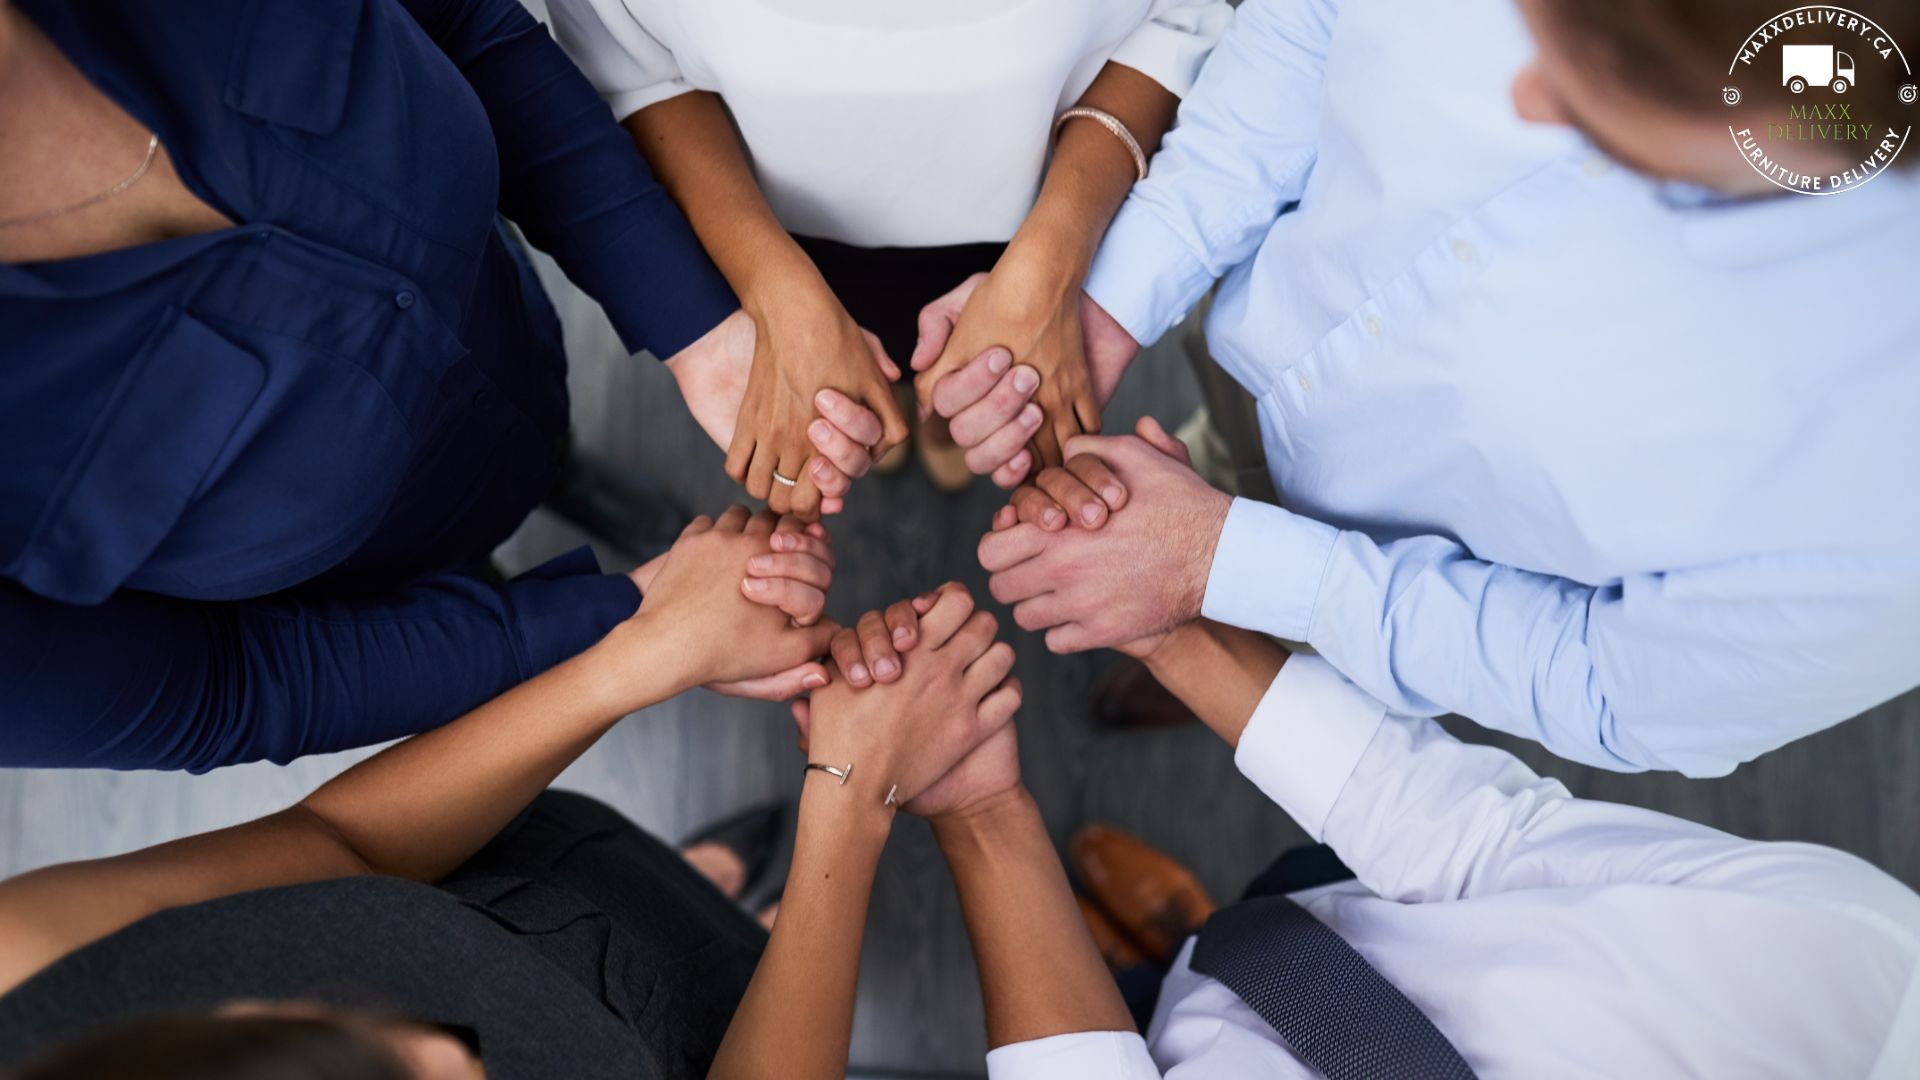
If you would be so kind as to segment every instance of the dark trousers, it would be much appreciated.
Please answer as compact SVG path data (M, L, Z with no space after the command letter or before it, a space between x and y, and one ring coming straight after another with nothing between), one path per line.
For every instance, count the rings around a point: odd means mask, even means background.
M982 243L926 248L865 248L824 240L795 236L795 240L809 256L856 323L877 336L888 355L910 380L908 365L918 337L918 317L923 308L976 273L990 271L1006 247L1000 243Z

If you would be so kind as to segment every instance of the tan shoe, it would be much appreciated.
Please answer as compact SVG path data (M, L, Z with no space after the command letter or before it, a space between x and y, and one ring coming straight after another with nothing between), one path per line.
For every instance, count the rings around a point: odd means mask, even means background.
M1170 962L1186 939L1199 929L1216 909L1216 905L1190 869L1126 833L1101 825L1083 827L1072 839L1072 857L1083 886L1104 911L1151 958L1163 964Z
M948 494L958 494L967 490L976 478L965 463L965 451L955 443L951 435L947 419L936 414L920 422L915 435L915 449L925 473L936 489Z
M1075 898L1097 948L1110 970L1116 974L1147 965L1146 957L1113 920L1091 900L1076 892Z

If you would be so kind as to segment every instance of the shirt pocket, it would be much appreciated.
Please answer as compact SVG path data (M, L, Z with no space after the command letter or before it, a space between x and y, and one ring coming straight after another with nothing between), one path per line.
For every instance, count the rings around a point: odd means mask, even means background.
M170 307L123 373L104 410L8 574L47 598L78 604L100 603L145 564L181 518L267 381L262 363L183 311Z
M349 96L356 41L365 0L258 0L249 7L249 18L236 37L224 101L227 106L252 117L320 136L333 132L342 122Z

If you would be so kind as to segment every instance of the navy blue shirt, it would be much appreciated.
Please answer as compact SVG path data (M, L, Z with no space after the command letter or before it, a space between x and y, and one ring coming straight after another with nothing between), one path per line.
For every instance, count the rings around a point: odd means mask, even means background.
M57 262L0 268L0 764L195 768L358 746L435 726L587 645L637 605L631 582L574 559L504 586L462 575L512 531L548 488L568 411L560 327L537 282L498 222L504 214L606 308L629 349L671 356L737 308L737 302L636 150L585 80L516 0L207 0L162 6L139 0L23 0L17 5L110 98L157 133L191 192L238 224L234 229Z

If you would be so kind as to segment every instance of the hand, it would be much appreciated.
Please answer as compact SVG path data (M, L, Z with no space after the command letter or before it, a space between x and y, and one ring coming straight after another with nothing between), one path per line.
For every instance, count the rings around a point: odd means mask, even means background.
M1098 456L1084 453L1069 459L1065 466L1044 468L1032 482L1016 488L1009 504L998 511L992 522L993 531L1003 531L1023 522L1055 533L1071 524L1095 530L1126 505L1128 493L1124 484Z
M799 627L785 607L811 608L805 590L823 589L832 572L824 542L803 532L796 520L734 506L715 519L703 516L690 524L653 573L640 608L629 625L671 628L669 652L659 656L657 644L635 661L675 671L678 690L704 684L752 697L790 696L826 683L829 674L817 663L838 627L829 622ZM746 577L750 559L771 553L775 535L787 536L782 577Z
M1128 491L1127 508L1098 529L1075 528L1054 532L1023 522L988 534L978 548L982 565L993 574L990 590L998 601L1014 605L1015 622L1026 630L1045 631L1047 648L1059 654L1132 643L1198 619L1215 549L1232 499L1207 485L1191 468L1184 447L1150 418L1141 420L1135 437L1083 437L1068 448L1071 455L1095 454L1112 470Z
M665 361L694 419L723 450L732 445L751 373L758 334L752 318L741 309L702 338ZM881 419L851 400L823 391L815 403L830 426L812 439L825 455L809 462L808 469L821 493L820 514L840 514L850 482L870 469L871 459L864 449L881 439Z
M911 803L1009 723L1021 700L1019 681L1009 677L1013 663L1012 647L994 640L998 621L989 613L977 610L965 587L950 583L936 592L917 623L915 641L896 681L860 689L843 679L814 694L810 702L794 705L804 747L813 759L838 764L852 762L856 768L848 785L862 789L856 796L881 802L893 787L901 804ZM859 645L858 631L842 630L833 646L836 657Z
M727 474L778 513L792 512L808 520L817 516L828 493L821 485L820 461L833 465L833 472L850 480L865 473L872 460L907 439L906 420L893 396L891 384L900 374L875 337L858 327L815 273L809 282L785 282L768 297L748 302L756 335L752 363L726 462ZM875 422L853 425L855 430L817 423L817 413L828 401L864 412ZM775 472L797 482L793 487L773 481ZM836 498L844 496L845 487L829 477Z
M966 449L969 468L1004 488L1012 488L1027 476L1034 462L1031 446L1042 427L1043 415L1054 416L1045 397L1032 409L1026 408L1043 382L1039 368L1012 367L1015 351L1006 350L1012 341L986 341L984 349L969 351L956 329L988 275L977 275L924 309L920 318L920 340L910 365L922 373L916 380L923 412L930 409L951 418L955 440ZM1097 431L1099 412L1111 398L1125 371L1139 351L1139 344L1083 291L1078 294L1076 331L1082 345L1084 369ZM1074 305L1066 301L1055 305L1054 323L1063 322ZM1037 364L1032 355L1018 354Z

